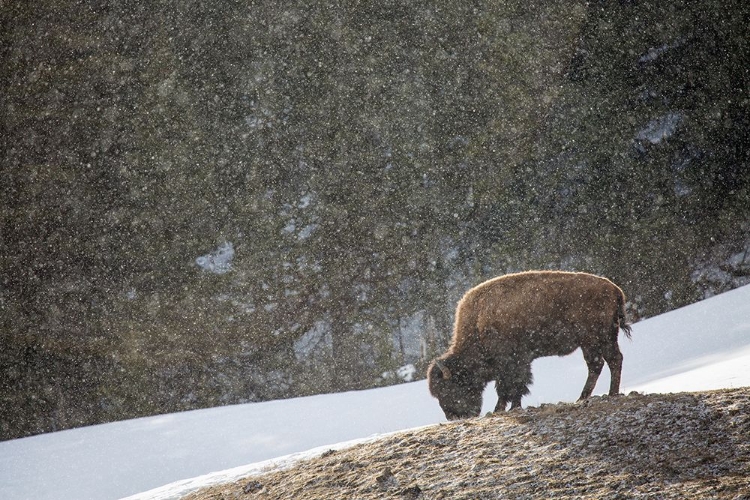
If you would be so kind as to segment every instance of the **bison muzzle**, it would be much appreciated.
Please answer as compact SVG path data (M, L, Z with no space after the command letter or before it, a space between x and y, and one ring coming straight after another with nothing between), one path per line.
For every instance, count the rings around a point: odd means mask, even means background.
M495 411L503 411L510 402L511 409L520 407L522 397L530 392L528 388L532 380L531 363L536 358L556 355L564 357L580 347L588 367L588 376L579 399L589 398L606 361L611 374L610 395L618 395L621 377L622 357L618 344L618 335L621 328L630 339L631 328L625 321L625 297L621 289L605 278L589 274L554 271L530 271L491 279L469 290L457 305L452 343L448 351L433 362L428 369L429 390L437 400L449 420L478 416L481 411L483 389L489 381L495 380L498 401Z

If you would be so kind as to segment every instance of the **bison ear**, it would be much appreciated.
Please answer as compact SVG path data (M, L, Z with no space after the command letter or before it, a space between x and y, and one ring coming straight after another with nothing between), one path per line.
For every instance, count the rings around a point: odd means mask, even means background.
M435 363L436 366L440 371L443 379L448 379L452 376L451 372L445 365L441 360L436 360Z

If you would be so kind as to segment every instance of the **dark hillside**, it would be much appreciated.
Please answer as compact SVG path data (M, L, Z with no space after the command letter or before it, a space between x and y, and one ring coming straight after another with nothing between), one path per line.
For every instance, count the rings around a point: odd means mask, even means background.
M6 0L0 14L0 439L164 412L385 385L424 374L425 362L447 345L456 299L472 285L509 271L556 268L604 274L624 289L634 322L750 282L750 21L748 0L606 1L561 0L375 1L257 0L253 2Z

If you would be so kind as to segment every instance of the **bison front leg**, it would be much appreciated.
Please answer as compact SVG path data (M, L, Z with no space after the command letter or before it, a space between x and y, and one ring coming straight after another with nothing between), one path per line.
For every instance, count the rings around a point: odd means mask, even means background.
M507 404L509 400L506 395L502 394L501 395L499 390L498 393L498 401L494 409L494 412L501 412L506 410ZM496 390L497 388L497 382L496 384Z
M522 396L520 395L515 395L511 401L510 411L517 408L521 408L521 404Z
M505 411L509 402L511 403L510 410L516 409L521 407L522 396L518 395L512 396L502 396L498 395L498 401L494 410L494 412L500 412Z
M507 403L511 401L511 397L508 393L508 388L502 383L502 379L498 378L495 382L495 388L498 398L498 400L494 410L494 412L501 412L506 410Z
M505 411L507 403L511 403L510 410L521 408L521 401L523 396L529 393L528 386L532 383L531 363L524 363L520 364L514 363L507 368L504 374L496 378L496 391L498 395L498 402L495 408L495 412L501 411Z
M587 349L583 349L583 355L588 367L588 376L581 394L579 400L582 400L590 397L593 391L604 364L604 359L599 351L592 351Z

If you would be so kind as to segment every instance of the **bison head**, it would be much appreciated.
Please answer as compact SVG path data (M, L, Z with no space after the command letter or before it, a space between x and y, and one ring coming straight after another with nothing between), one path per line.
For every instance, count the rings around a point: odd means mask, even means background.
M450 358L443 358L433 361L428 370L428 383L430 392L438 401L448 420L453 420L478 416L481 412L483 384L477 381L473 374L454 359Z

